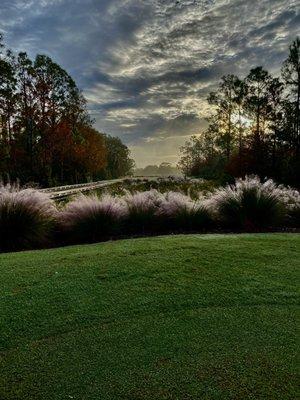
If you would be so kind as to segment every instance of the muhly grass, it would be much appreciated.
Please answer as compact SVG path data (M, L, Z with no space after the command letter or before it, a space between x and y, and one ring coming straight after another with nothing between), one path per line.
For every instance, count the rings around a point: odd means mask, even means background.
M126 203L127 209L126 223L126 227L129 232L139 233L143 233L151 231L159 231L161 227L158 216L160 206L164 198L164 195L156 190L150 190L150 191L131 193L129 192L123 197Z
M103 240L119 233L121 224L127 212L125 200L105 194L101 197L95 196L97 195L89 196L81 195L68 203L62 211L60 215L60 224L67 241L76 242L91 242Z
M99 240L110 237L117 234L133 234L158 233L167 231L203 230L211 226L212 219L208 208L203 205L201 201L192 200L190 197L178 192L168 192L163 194L154 189L149 191L132 193L127 192L125 196L119 197L113 197L109 195L105 195L101 197L81 195L68 203L61 213L61 225L67 236L76 241L92 241Z
M0 251L6 251L27 249L43 247L50 243L51 235L57 215L57 210L53 201L49 198L48 194L40 192L34 189L27 188L22 190L18 186L6 185L0 186Z
M281 198L286 210L286 218L285 223L290 226L296 227L300 227L300 195L299 191L296 190L288 187L284 187L283 185L276 187L280 197Z
M193 199L197 199L199 192L204 193L208 193L217 187L217 183L214 181L193 178L173 177L160 177L155 179L147 178L140 179L138 178L129 178L115 184L107 188L96 189L96 193L102 195L105 191L113 195L122 196L129 192L133 194L137 192L143 192L152 190L156 190L162 193L173 192L180 192L187 195Z
M161 202L158 212L162 219L166 221L169 227L178 230L205 230L212 226L213 222L211 213L208 207L204 205L203 201L199 200L192 200L189 196L176 192L167 192Z
M123 196L101 195L80 195L70 201L58 211L47 194L34 189L21 189L15 186L0 186L0 251L38 248L52 243L56 245L71 243L85 243L101 241L122 236L184 232L201 232L213 229L225 229L245 231L258 231L276 229L283 227L300 227L300 195L298 191L281 185L277 185L271 180L262 182L256 177L247 177L243 179L237 179L234 185L227 185L207 194L199 193L196 197L179 192L169 191L162 193L155 189L132 193L128 191Z
M281 226L287 218L292 218L292 210L299 208L299 192L276 184L271 179L262 183L258 177L247 177L244 179L237 179L234 185L229 185L217 189L207 197L206 204L214 214L216 219L218 219L222 226L247 230L257 230Z

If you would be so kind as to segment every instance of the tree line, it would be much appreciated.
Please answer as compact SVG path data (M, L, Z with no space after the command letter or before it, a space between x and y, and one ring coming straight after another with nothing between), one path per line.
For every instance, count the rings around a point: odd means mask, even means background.
M69 74L49 57L44 55L37 55L33 61L24 51L16 55L4 45L2 36L0 34L0 177L4 182L18 180L22 183L35 182L44 186L75 183L104 178L114 178L131 174L134 164L129 149L122 143L120 139L99 133L94 128L86 107L86 100Z
M147 165L146 167L142 168L136 168L134 171L134 175L137 176L160 176L164 177L173 176L180 176L182 175L178 168L167 162L163 162L158 165Z
M251 174L256 174L261 177L271 177L280 182L297 185L300 183L300 114L299 110L300 96L300 39L297 37L290 46L288 56L282 65L280 77L274 77L262 67L253 68L243 80L234 75L223 76L216 91L210 93L207 100L214 110L208 119L208 128L199 135L192 137L182 148L179 166L185 175L219 179L228 181L233 177L240 177Z

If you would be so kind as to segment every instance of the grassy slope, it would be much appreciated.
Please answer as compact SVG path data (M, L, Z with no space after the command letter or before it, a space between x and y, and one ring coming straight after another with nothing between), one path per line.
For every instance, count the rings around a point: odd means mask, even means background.
M175 399L296 399L296 359L297 337L296 324L298 273L300 261L300 235L284 234L256 235L193 235L130 240L33 252L0 255L1 290L0 305L1 352L0 357L0 398L57 400L64 399L100 400Z

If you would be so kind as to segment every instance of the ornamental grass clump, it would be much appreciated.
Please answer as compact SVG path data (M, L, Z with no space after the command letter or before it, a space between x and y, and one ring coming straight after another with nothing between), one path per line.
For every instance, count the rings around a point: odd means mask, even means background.
M151 190L149 191L132 193L127 193L124 197L127 206L126 231L133 233L142 234L153 232L157 232L161 230L161 226L159 223L158 211L161 203L163 200L164 196L156 190Z
M300 228L300 203L299 203L297 204L296 204L289 209L287 219L287 224L292 227L299 228Z
M210 211L200 200L194 201L188 196L178 192L167 192L160 204L158 212L168 229L180 231L202 231L212 227L213 223Z
M89 243L106 240L120 233L121 229L121 225L126 215L126 203L119 198L111 196L107 194L101 197L95 196L89 196L81 195L68 203L62 211L60 216L62 235L65 242L80 243Z
M298 228L300 227L300 195L299 191L289 187L285 187L281 185L278 188L279 194L280 192L280 197L282 200L286 208L287 213L286 215L286 219L285 221L287 226Z
M230 185L216 190L209 196L206 202L221 224L223 226L227 228L235 228L250 231L258 231L270 228L279 227L286 217L287 212L287 208L284 203L281 188L275 184L272 180L268 180L262 183L258 177L247 177L244 179L237 179L234 185Z
M5 185L0 187L0 251L13 251L38 248L49 246L51 243L53 230L55 225L57 211L54 203L46 193L42 193L37 190L29 188L25 189L21 189L17 186Z

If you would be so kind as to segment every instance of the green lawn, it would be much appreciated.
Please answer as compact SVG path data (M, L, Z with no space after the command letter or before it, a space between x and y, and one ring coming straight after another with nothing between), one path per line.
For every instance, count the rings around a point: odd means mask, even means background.
M297 391L299 333L297 329L300 252L300 234L258 234L254 235L199 235L173 236L119 241L92 245L0 255L0 399L11 400L25 399L58 400L62 399L101 400L124 399L128 400L261 399L295 400L299 395Z

